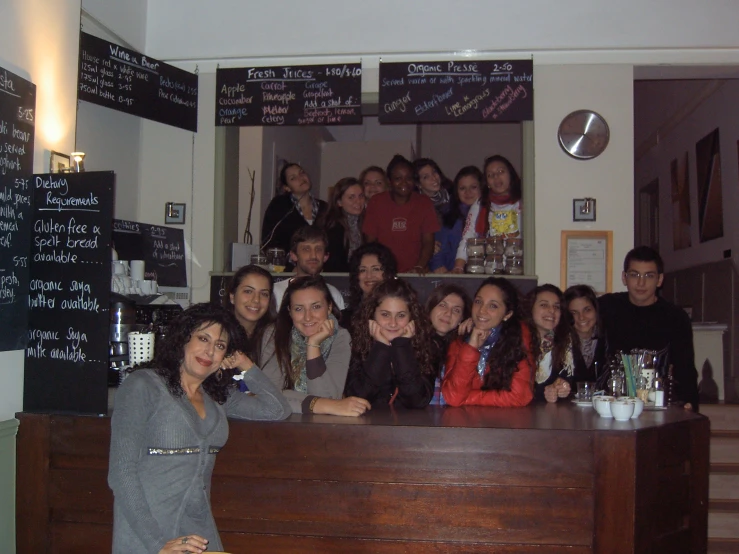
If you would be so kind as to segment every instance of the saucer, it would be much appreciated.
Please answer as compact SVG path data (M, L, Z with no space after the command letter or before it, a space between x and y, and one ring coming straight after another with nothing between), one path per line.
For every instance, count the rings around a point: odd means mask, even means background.
M593 407L592 400L579 400L573 399L572 402L578 406L581 407Z

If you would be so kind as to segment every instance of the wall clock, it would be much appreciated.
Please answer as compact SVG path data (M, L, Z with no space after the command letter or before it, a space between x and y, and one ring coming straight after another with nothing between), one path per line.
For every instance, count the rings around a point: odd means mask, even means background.
M564 117L558 128L558 134L559 144L566 153L574 158L582 160L595 158L603 152L609 143L610 133L608 125L604 118L599 114L591 110L577 110Z

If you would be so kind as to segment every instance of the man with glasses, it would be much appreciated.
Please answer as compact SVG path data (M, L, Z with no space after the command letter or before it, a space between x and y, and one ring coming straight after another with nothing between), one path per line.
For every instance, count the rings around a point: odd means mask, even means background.
M698 410L697 372L695 367L692 329L690 319L684 310L657 295L664 278L664 265L659 253L647 246L640 246L630 251L625 257L622 281L627 288L627 293L614 293L601 296L598 300L599 313L607 342L607 351L609 356L619 351L628 352L635 348L667 352L666 360L660 361L659 366L666 368L668 363L673 365L673 374L677 382L676 399L685 403L685 408Z

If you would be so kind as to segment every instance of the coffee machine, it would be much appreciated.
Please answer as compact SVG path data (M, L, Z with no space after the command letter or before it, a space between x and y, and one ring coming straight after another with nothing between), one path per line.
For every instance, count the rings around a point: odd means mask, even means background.
M136 309L135 302L125 296L111 292L110 303L109 361L108 380L108 386L117 386L120 381L120 371L129 365L128 336L129 332L139 329L136 323Z

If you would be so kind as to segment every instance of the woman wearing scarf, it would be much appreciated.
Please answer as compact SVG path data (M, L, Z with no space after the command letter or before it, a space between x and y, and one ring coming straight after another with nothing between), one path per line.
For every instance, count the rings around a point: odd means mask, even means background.
M362 223L365 206L364 190L360 183L357 179L350 177L339 180L333 187L329 209L319 222L318 226L327 233L329 258L324 264L323 271L328 272L348 272L350 255L363 244Z
M530 353L530 335L526 326L521 323L517 289L505 278L492 277L485 280L476 292L472 307L472 317L460 326L460 333L465 333L450 345L447 359L446 372L442 385L442 394L447 404L452 406L479 405L506 407L526 406L533 399L532 382L533 360Z
M295 163L286 163L280 172L278 186L281 193L272 199L264 214L261 238L261 247L264 252L271 248L281 248L287 253L290 249L290 240L295 231L306 225L313 225L327 210L326 202L315 198L311 193L312 184L308 175L300 165Z
M338 312L332 302L330 293L323 279L319 275L293 278L286 291L274 327L266 332L262 349L263 371L283 392L294 413L309 413L349 416L361 416L370 406L366 400L354 397L342 398L351 353L349 332L339 326L337 318Z
M454 269L454 273L463 273L467 259L466 248L466 239L480 237L502 237L509 238L521 236L522 226L522 212L521 200L522 186L520 177L509 160L498 154L485 159L484 174L487 187L487 194L471 207L462 233L462 238L457 253Z
M530 314L529 323L533 337L533 350L537 364L535 376L535 400L545 400L551 403L570 395L575 379L575 367L573 355L573 335L568 317L562 317L564 302L563 294L559 288L549 283L536 287L529 295Z
M482 185L483 179L482 174L476 166L466 166L459 171L455 178L448 212L443 217L441 230L435 234L436 247L434 255L429 263L430 272L439 273L446 273L454 269L456 256L462 237L463 228L471 207L480 201L483 189Z
M584 380L596 382L596 390L604 389L608 376L605 370L606 339L601 333L597 298L595 291L589 285L575 285L568 288L564 294L564 305L576 335L576 340L573 347L573 354L575 365L575 373Z
M414 176L417 184L418 192L428 197L433 203L440 225L444 217L449 212L451 199L450 192L453 183L444 175L439 166L434 160L427 158L420 158L413 163L414 171Z

